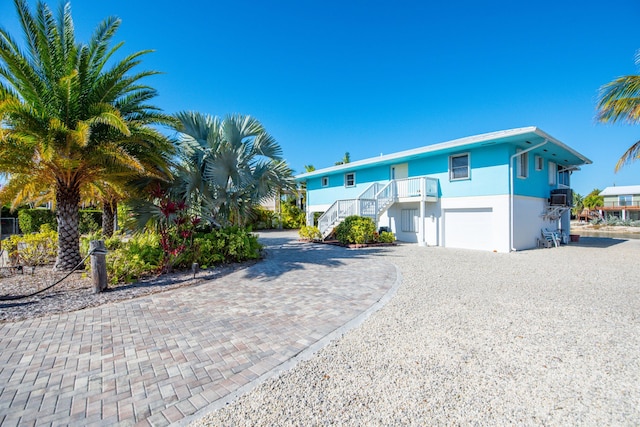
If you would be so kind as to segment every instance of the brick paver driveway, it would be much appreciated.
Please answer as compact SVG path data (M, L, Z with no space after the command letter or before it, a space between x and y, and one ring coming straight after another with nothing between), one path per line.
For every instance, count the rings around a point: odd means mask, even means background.
M351 250L330 246L297 243L293 233L273 232L260 236L267 249L267 256L264 261L221 278L195 286L65 314L0 325L0 425L164 425L185 420L190 415L212 409L280 369L306 350L320 346L338 329L364 313L394 289L398 279L396 268L387 262L370 257L371 250Z

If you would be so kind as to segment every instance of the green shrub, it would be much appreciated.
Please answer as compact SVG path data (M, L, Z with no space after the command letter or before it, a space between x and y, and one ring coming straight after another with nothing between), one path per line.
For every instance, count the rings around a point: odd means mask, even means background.
M102 212L99 210L92 210L87 209L79 211L79 232L82 236L84 234L94 233L101 230L102 224Z
M259 206L252 208L252 213L253 219L251 223L252 227L257 230L262 229L272 229L276 227L278 223L277 214L270 210Z
M341 223L336 228L336 238L343 244L362 244L374 241L374 237L376 232L376 226L374 222L371 218L356 216L349 216Z
M300 209L299 207L291 203L287 202L281 204L282 216L281 214L283 228L292 229L296 229L302 227L306 221L305 212Z
M128 283L150 274L156 270L158 266L153 266L146 263L139 254L131 254L124 248L109 252L106 259L107 267L107 276L110 284L124 283Z
M54 262L57 254L57 233L51 229L50 224L42 224L40 232L21 235L14 235L2 242L3 248L7 251L11 265L24 265L34 267L49 264Z
M192 263L196 262L203 266L211 266L225 262L236 262L259 258L261 246L258 242L257 236L246 229L237 227L231 227L219 230L215 230L209 233L196 233L192 241L185 250L176 255L174 268L190 268ZM109 251L107 255L107 274L111 284L130 282L145 276L156 273L161 270L164 252L160 243L160 234L147 232L134 235L126 239L117 234L110 238L105 240L105 245ZM81 250L87 254L90 240L97 240L102 237L99 232L82 238L81 243Z
M393 233L388 231L382 231L379 236L379 242L384 243L391 243L395 242L395 237Z
M34 233L38 232L43 224L48 224L52 230L57 230L57 223L55 213L48 209L44 209L40 208L36 209L28 209L20 209L18 213L18 220L21 232L25 234Z
M313 226L309 226L303 225L299 231L299 237L304 240L315 241L322 239L322 235L318 227Z

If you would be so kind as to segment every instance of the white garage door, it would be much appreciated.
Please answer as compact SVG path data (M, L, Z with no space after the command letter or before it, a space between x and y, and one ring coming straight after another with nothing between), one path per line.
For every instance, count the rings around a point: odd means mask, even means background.
M444 247L472 249L491 250L497 249L494 246L493 232L493 213L492 208L475 208L471 209L455 209L445 210L444 221Z

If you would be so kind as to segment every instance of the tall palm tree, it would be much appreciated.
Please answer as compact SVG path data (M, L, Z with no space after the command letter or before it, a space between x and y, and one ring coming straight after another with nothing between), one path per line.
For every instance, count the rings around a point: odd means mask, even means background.
M291 171L282 159L282 149L273 137L269 135L259 121L249 116L237 115L228 116L224 120L194 112L177 113L179 137L178 143L182 157L182 168L176 182L181 196L205 218L218 223L243 225L246 218L250 213L251 207L283 190L294 190L294 185Z
M596 117L598 121L605 123L621 121L631 123L640 123L640 75L626 75L618 78L600 88L597 107L598 111ZM625 165L639 158L640 158L640 141L637 141L624 153L617 163L615 169L616 172ZM636 65L640 67L640 49L636 54L635 61Z
M129 74L149 51L137 52L115 62L113 56L123 44L109 45L120 24L120 19L110 17L99 24L88 44L76 43L70 4L66 3L55 17L46 4L38 2L34 14L30 11L26 0L14 0L25 38L26 52L5 30L0 29L0 162L0 171L8 177L7 185L0 192L0 198L12 201L13 206L37 196L45 186L54 191L59 235L56 269L70 270L80 262L78 223L78 214L81 190L92 183L109 181L111 176L126 173L150 173L149 162L142 160L166 148L165 139L148 125L158 110L144 104L156 94L153 89L140 83L142 79L158 72L146 71ZM137 104L138 111L124 116L119 105ZM136 120L146 114L150 116L142 120Z

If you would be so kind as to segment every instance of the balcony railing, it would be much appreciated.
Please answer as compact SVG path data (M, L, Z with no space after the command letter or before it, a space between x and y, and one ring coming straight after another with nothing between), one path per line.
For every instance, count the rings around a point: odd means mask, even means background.
M613 201L611 202L604 202L602 206L595 208L598 209L640 209L640 201Z

